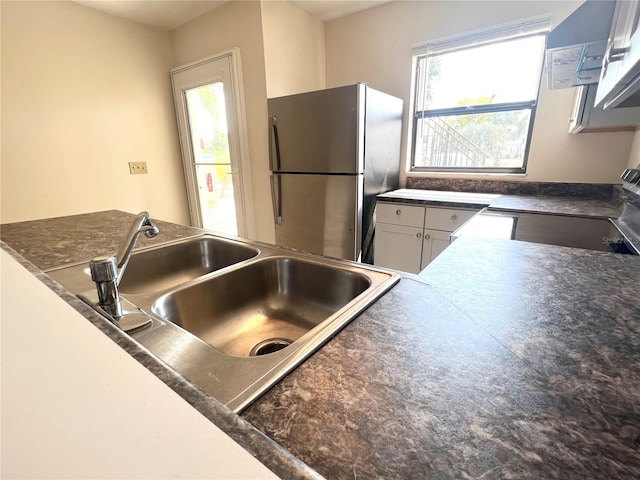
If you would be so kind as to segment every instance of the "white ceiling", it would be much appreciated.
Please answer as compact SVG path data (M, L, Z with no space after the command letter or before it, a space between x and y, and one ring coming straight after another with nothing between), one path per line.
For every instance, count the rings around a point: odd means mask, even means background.
M226 1L178 0L171 1L161 0L72 0L79 4L102 11L115 16L146 25L168 30L176 28L226 3Z
M292 3L305 10L313 16L323 21L329 21L380 5L394 0L353 0L349 1L335 0L288 0Z
M167 30L172 30L228 2L227 1L197 0L74 0L76 3L139 23ZM303 9L313 16L323 21L332 20L388 2L393 0L289 0L294 4ZM229 0L233 1L244 1L242 0Z

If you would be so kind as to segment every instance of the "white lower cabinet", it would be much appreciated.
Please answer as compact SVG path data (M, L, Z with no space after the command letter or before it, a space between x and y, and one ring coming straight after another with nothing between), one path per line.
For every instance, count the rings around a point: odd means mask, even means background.
M477 210L430 207L418 205L379 202L376 211L376 232L375 237L374 260L375 265L413 273L418 273L443 251L450 244L450 234L478 212Z
M422 249L420 270L424 269L427 265L448 247L450 243L450 234L453 232L425 229L423 235Z
M377 223L376 227L374 251L374 261L375 265L382 266L408 272L416 273L421 270L421 256L423 248L423 229L420 228L389 224Z

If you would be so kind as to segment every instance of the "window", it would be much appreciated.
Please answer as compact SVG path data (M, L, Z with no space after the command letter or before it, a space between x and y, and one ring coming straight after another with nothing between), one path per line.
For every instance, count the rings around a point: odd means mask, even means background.
M539 18L499 27L494 29L427 43L414 47L415 62L412 171L526 173L527 157L537 100L546 36L550 20Z

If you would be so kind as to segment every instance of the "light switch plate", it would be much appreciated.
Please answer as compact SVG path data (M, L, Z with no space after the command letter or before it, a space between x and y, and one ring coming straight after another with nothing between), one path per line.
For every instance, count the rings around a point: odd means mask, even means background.
M148 172L147 167L147 163L145 162L129 162L129 166L130 174L147 174Z

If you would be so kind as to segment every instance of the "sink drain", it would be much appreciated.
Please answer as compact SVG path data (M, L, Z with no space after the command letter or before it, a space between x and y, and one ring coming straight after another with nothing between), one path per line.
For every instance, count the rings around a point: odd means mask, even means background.
M250 356L257 356L264 355L276 352L285 348L290 345L291 345L292 341L288 339L282 338L274 338L272 339L268 339L261 342L256 345L251 349Z

